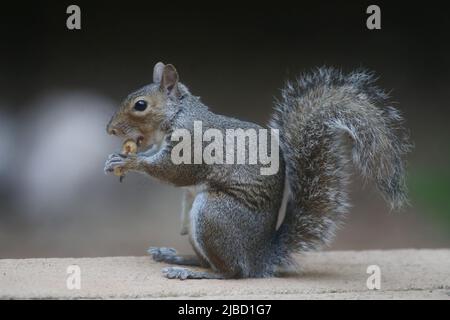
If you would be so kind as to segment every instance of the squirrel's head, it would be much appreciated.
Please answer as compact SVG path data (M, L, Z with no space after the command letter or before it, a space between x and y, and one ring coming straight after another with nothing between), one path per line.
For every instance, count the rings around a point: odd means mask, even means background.
M156 143L159 135L161 125L173 112L174 108L181 97L178 73L173 65L170 64L166 65L159 62L154 66L153 75L153 83L146 86L128 95L121 104L119 109L112 117L108 124L106 129L108 133L126 139L131 139L136 142L140 150L144 149L152 144Z

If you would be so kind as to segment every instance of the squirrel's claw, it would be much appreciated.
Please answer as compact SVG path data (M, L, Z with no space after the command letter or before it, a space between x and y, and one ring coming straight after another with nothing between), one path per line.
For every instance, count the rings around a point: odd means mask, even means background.
M128 158L127 156L115 153L116 154L111 154L108 158L105 163L104 170L105 174L112 173L116 167L124 168L126 169L131 166L130 165L133 158Z

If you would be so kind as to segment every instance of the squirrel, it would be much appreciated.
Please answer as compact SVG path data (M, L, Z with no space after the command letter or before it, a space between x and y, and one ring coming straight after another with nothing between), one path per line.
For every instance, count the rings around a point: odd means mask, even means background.
M361 68L348 74L331 67L321 67L287 82L277 100L268 127L279 131L279 171L271 175L260 175L259 164L175 164L171 159L171 153L176 143L171 136L176 129L185 129L192 133L195 121L202 121L204 129L212 127L223 132L228 129L263 129L260 125L213 113L179 81L179 74L173 65L160 62L154 66L152 83L128 95L107 125L107 133L137 142L138 154L112 153L105 163L105 173L111 173L119 166L123 172L132 171L145 173L159 180L185 189L182 214L183 219L182 234L188 234L196 256L180 256L171 248L150 248L148 252L154 260L176 265L205 267L213 271L201 271L175 266L163 268L161 273L169 279L206 279L259 278L276 276L284 268L297 266L293 254L317 249L330 243L337 228L342 222L349 208L347 187L350 176L350 161L363 178L371 179L393 210L408 204L405 180L405 156L412 148L399 111L390 105L388 95L374 84L376 80L374 74ZM284 205L285 218L277 229L277 218Z

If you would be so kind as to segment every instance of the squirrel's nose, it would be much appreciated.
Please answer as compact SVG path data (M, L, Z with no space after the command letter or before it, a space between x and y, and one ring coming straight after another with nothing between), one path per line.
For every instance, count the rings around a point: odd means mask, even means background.
M106 130L108 134L113 135L117 135L118 131L118 130L109 124L108 123Z

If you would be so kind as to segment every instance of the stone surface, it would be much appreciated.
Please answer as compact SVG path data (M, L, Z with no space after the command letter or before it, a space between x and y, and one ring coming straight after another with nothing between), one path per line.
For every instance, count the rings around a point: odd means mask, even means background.
M299 270L286 273L281 277L265 279L221 280L170 280L162 277L161 270L166 264L153 262L150 257L57 258L47 259L8 259L0 260L0 299L40 298L63 299L69 298L106 299L128 298L145 299L153 298L166 299L346 299L450 299L450 250L392 250L390 251L338 251L310 253L298 257ZM366 269L371 265L379 266L381 273L381 290L368 290L366 283L369 276ZM81 288L69 290L67 286L68 273L67 268L72 265L79 266L81 274Z

